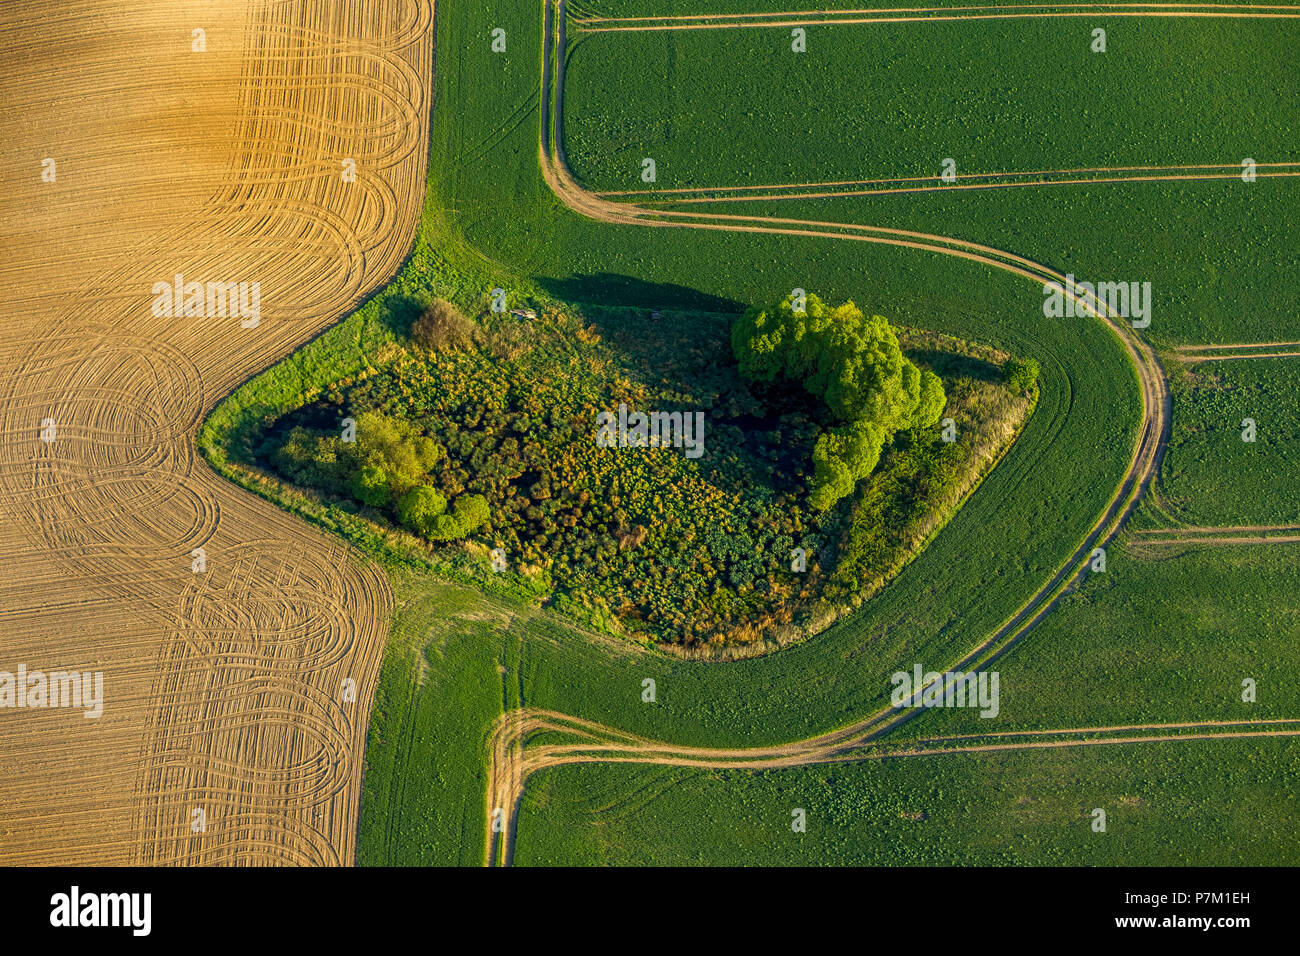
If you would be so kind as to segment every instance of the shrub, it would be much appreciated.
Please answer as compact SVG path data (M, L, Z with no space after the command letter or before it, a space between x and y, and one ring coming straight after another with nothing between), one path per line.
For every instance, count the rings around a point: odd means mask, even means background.
M1014 394L1021 394L1030 390L1036 384L1041 370L1036 360L1032 359L1023 360L1012 358L1005 365L1004 372L1008 389Z
M451 514L443 514L434 519L426 536L436 541L447 541L463 538L486 523L490 513L487 499L480 495L462 495L454 501Z
M406 492L398 501L397 514L402 525L422 536L430 537L436 521L444 514L447 504L446 500L438 491L426 485L419 485Z
M436 351L457 351L469 348L474 342L475 325L452 302L437 297L412 324L411 337L419 346Z

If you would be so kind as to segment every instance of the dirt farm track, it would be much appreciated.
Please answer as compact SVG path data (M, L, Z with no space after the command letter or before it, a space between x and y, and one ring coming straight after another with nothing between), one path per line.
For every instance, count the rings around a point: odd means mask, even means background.
M0 521L0 671L103 671L103 716L92 720L77 709L0 709L0 864L344 864L352 862L365 730L392 602L385 577L342 545L217 477L196 455L193 435L216 400L332 323L395 272L409 246L423 197L432 66L432 0L261 0L212 2L71 0L0 4L0 142ZM190 281L260 282L260 323L244 329L238 317L156 317L152 287L178 274ZM206 555L206 572L191 571L196 548ZM344 159L355 160L355 183L341 175ZM54 182L42 177L53 158Z

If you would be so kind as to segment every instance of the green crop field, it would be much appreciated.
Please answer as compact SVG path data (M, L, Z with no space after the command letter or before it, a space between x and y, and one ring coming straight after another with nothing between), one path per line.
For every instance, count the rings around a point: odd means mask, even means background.
M542 5L444 0L440 5L426 213L409 260L393 283L341 324L233 394L209 418L200 446L222 473L347 539L388 568L398 603L370 725L357 855L363 865L482 864L491 833L494 727L518 707L553 711L678 747L776 747L855 724L888 707L894 671L948 668L996 636L1027 607L1045 613L988 666L1001 673L1003 706L993 721L968 710L922 712L868 745L905 749L923 738L1126 725L1300 718L1294 646L1299 633L1294 545L1143 545L1143 532L1166 527L1295 523L1296 358L1198 363L1191 381L1171 372L1170 447L1127 525L1107 545L1107 569L1058 594L1088 559L1098 525L1121 519L1142 429L1159 411L1127 346L1300 341L1300 203L1291 178L1111 183L707 204L693 213L882 226L979 243L1083 279L1152 282L1152 325L1125 338L1093 316L1045 316L1042 280L937 250L815 236L595 221L569 209L539 169L539 135L556 98L541 87ZM1013 445L937 535L881 590L850 615L804 642L755 659L705 664L583 629L544 605L526 581L429 548L359 508L323 504L256 467L256 441L272 422L384 370L403 342L403 310L441 296L476 316L497 286L513 305L538 309L636 310L648 339L665 334L649 313L731 315L802 288L918 328L1037 361L1039 398ZM590 189L640 190L640 159L657 157L658 188L937 176L943 157L958 156L958 173L1143 165L1295 162L1296 89L1268 90L1262 79L1291 61L1298 29L1290 21L1107 19L1108 53L1090 53L1088 19L808 27L808 53L790 54L788 29L585 34L569 24L561 134L575 178ZM516 864L1296 863L1296 743L1272 736L910 756L762 771L591 763L543 769L527 779L508 847ZM699 14L692 4L587 0L570 17ZM1111 831L1092 833L1088 813L1110 807ZM727 0L702 12L781 10ZM572 742L568 731L550 729L527 744ZM1240 442L1240 420L1258 419L1258 441ZM808 833L791 832L791 809L808 810ZM491 28L506 30L507 53L490 51ZM1258 702L1241 701L1245 677L1258 681Z
M1203 362L1190 365L1190 374L1172 377L1174 408L1173 430L1162 476L1162 488L1174 518L1193 525L1300 525L1300 500L1295 491L1300 482L1300 423L1295 412L1300 406L1300 366L1294 357ZM1255 441L1242 440L1247 418L1255 422Z
M958 174L1208 164L1241 165L1243 142L1259 163L1296 160L1292 117L1300 108L1300 90L1293 87L1265 96L1258 86L1261 74L1286 71L1293 60L1294 31L1268 21L1166 21L1100 17L1086 20L1009 20L809 26L807 51L792 53L789 28L587 33L571 25L565 85L564 146L575 177L593 191L936 178L945 157L954 157ZM650 187L640 181L642 158L656 159L658 180ZM1107 53L1090 51L1090 29L1107 29Z
M1103 20L1111 45L1103 56L1091 53L1086 42L1093 20L851 25L818 28L826 34L805 54L791 54L785 30L576 34L566 76L566 151L577 177L595 190L667 190L672 188L912 178L894 187L937 186L942 159L955 158L958 175L1142 166L1218 165L1227 179L1202 182L1087 183L825 199L731 202L695 210L873 224L970 238L1068 269L1080 278L1152 282L1152 337L1158 341L1224 342L1293 337L1300 311L1300 235L1289 178L1244 183L1233 177L1245 155L1265 164L1298 162L1287 119L1300 105L1256 92L1256 68L1291 58L1295 28L1274 22ZM656 158L657 182L651 187L639 181L641 159ZM842 110L806 110L806 102L843 102ZM725 58L746 67L721 73L713 66ZM613 70L614 62L637 64L635 69Z
M1300 662L1291 651L1300 628L1300 545L1267 547L1172 549L1164 554L1139 554L1127 547L1112 549L1106 573L1090 575L1085 584L1000 663L1002 702L995 728L970 710L932 710L915 720L914 733L973 734L990 731L1144 723L1276 719L1296 716L1294 687L1300 676ZM1257 699L1251 703L1242 701L1242 681L1248 677L1257 683Z
M961 754L755 774L662 768L584 767L547 771L531 784L519 827L539 836L519 844L518 865L820 865L899 866L1084 865L1245 865L1292 860L1292 824L1298 811L1296 764L1300 747L1294 740L1267 740L1225 755L1226 744L1189 742L1135 750L1117 747L975 756ZM807 832L791 832L791 812L797 807L807 811ZM1090 830L1091 812L1098 807L1107 811L1107 832Z

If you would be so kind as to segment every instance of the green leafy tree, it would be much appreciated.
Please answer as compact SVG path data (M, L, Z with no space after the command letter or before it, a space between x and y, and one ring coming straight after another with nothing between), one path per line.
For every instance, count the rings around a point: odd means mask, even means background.
M441 515L433 521L427 536L434 540L447 541L463 538L485 524L491 514L486 498L481 495L461 495L454 502L450 513Z
M409 490L399 499L396 510L400 524L420 535L434 541L449 541L464 538L487 522L491 512L487 501L482 495L459 495L448 512L446 498L430 486L420 485Z
M1012 358L1005 365L1004 372L1008 389L1015 394L1021 394L1030 390L1037 382L1040 372L1039 364L1033 358L1024 360Z
M397 516L402 525L422 536L431 537L437 519L444 515L447 505L445 497L428 485L419 485L409 490L397 501Z
M851 494L859 480L869 475L877 466L886 437L883 431L874 423L859 421L823 432L816 441L813 452L814 478L810 494L810 502L817 510L827 510L838 500Z
M388 474L381 465L367 462L352 476L352 489L354 496L368 506L378 508L386 505L390 502L392 495L391 481Z
M356 419L356 440L352 453L357 470L367 464L379 467L387 474L392 494L399 497L422 482L444 453L442 448L430 438L419 434L417 426L409 422L368 411L359 414Z
M932 371L919 369L903 355L897 336L883 316L866 317L851 301L830 309L815 295L806 296L806 311L794 312L789 296L775 307L750 309L737 319L732 331L732 346L742 375L758 382L793 382L824 402L833 415L844 423L821 434L814 445L814 474L809 500L822 511L852 492L858 480L868 475L878 464L883 447L898 430L929 427L938 421L946 401L941 381Z

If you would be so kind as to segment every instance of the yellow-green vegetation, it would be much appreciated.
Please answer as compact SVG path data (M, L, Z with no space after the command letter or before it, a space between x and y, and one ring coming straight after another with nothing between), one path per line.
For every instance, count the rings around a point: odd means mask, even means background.
M404 419L367 411L346 422L338 435L318 432L303 426L292 427L282 444L272 445L270 456L276 468L295 483L335 494L348 494L367 507L386 512L408 530L431 540L446 541L462 538L483 525L487 518L487 503L481 495L460 495L452 503L448 512L448 498L427 484L429 475L446 456L446 450Z
M915 430L902 431L884 452L879 466L858 488L853 508L841 532L836 563L824 590L829 613L863 605L935 535L1009 448L1038 399L1037 361L1012 358L991 348L933 333L907 329L899 332L903 350L948 386L944 414L951 419L952 442L914 441Z

